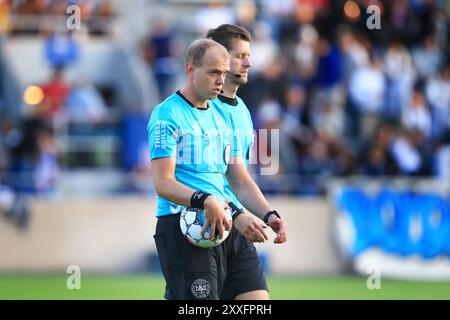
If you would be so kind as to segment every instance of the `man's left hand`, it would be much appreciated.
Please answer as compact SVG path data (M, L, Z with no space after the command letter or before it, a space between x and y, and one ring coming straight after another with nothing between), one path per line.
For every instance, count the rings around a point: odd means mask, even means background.
M272 229L277 235L275 239L274 238L274 243L279 243L279 244L283 243L287 241L287 227L283 220L277 217L277 216L273 214L269 217L268 221L269 225Z

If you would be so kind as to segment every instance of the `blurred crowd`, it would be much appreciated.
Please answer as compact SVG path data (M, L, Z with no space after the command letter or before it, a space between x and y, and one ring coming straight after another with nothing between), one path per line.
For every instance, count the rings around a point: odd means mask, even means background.
M61 23L61 26L65 27L67 18L71 15L75 14L79 14L79 22L83 25L83 29L88 31L90 35L104 35L109 33L111 23L116 14L111 0L0 0L0 23L0 34L2 30L11 34L38 34L45 33L54 28L55 24Z
M195 28L198 36L204 36L206 30L222 23L236 23L245 27L252 33L252 65L249 83L237 92L244 99L252 114L256 129L280 129L280 170L277 176L259 177L264 191L316 194L324 192L327 179L332 176L366 175L373 176L430 176L450 181L450 49L449 34L450 3L443 1L413 0L373 1L284 0L280 1L262 0L238 3L234 9L216 2L198 11ZM162 98L168 95L167 87L173 73L170 67L170 46L178 29L157 27L146 42L148 51L153 53L148 61L153 68ZM380 29L370 29L367 24L372 15L367 9L369 5L377 5L380 13L379 21ZM164 60L169 68L161 68Z
M159 102L177 89L184 80L183 60L184 48L183 40L205 36L207 30L223 23L234 23L246 27L252 34L252 65L248 83L240 88L238 93L250 109L256 129L279 129L279 159L272 157L280 169L275 176L257 176L258 182L265 192L303 194L323 194L330 177L360 175L379 177L390 176L432 177L450 182L450 5L449 1L409 0L382 1L378 0L339 1L321 0L247 0L243 1L215 1L199 6L195 13L171 22L160 17L148 21L151 30L140 40L138 50L156 86ZM64 67L77 59L78 49L70 34L49 33L46 42L47 61L54 72L47 82L40 84L44 97L34 109L35 114L16 128L5 120L0 121L0 152L9 156L0 158L0 170L35 172L32 184L24 180L23 191L28 184L37 192L46 193L58 174L58 151L54 129L45 119L53 119L62 109L74 122L95 124L107 119L109 107L95 85L88 78L69 83L64 77ZM136 112L123 112L118 123L122 145L120 167L130 173L135 183L145 185L150 180L151 168L148 163L145 127L149 115ZM110 1L94 0L0 0L0 18L6 12L38 15L44 12L58 12L72 3L80 5L85 22L95 15L115 16ZM378 29L368 22L376 13L380 12ZM257 144L259 148L270 150L272 146ZM377 5L378 11L367 10L370 5ZM2 102L0 84L0 112Z
M97 87L86 77L71 82L65 77L65 66L60 66L54 68L49 79L34 86L28 87L24 94L24 99L32 105L25 116L18 122L8 117L0 117L0 183L11 187L19 193L32 194L43 196L51 196L55 191L56 182L60 172L62 157L66 158L66 166L68 156L60 148L68 149L61 144L61 134L67 135L73 126L83 134L88 134L92 131L96 124L108 121L108 107L103 96ZM85 143L84 148L89 147L89 143Z

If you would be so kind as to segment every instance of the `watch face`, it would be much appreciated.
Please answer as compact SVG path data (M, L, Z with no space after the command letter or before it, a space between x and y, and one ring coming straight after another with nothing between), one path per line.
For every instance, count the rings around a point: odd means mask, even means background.
M269 220L270 216L275 215L279 218L281 219L281 218L278 213L278 212L274 210L269 212L265 215L265 216L263 220L266 224L267 225L269 225L268 218Z

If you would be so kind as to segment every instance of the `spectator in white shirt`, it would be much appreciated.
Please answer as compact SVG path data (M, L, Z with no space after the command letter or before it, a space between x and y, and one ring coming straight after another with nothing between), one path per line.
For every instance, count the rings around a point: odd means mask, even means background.
M432 136L436 138L440 137L445 131L450 130L450 65L447 65L438 76L433 77L426 83L425 92L428 103L429 102L433 120L432 132Z
M360 131L358 135L364 140L370 139L374 134L380 120L380 114L382 111L386 84L380 61L372 55L369 66L359 66L351 76L349 86L349 96L355 108L355 110L359 115L356 120L359 123Z
M425 137L429 137L431 132L431 125L432 125L430 112L426 104L422 93L419 89L415 89L411 98L411 102L402 113L401 123L404 127L411 130L416 129L422 132Z

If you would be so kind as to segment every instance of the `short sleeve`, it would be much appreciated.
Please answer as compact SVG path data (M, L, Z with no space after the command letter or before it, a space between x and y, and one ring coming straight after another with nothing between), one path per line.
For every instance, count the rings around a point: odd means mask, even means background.
M148 139L150 154L150 159L170 157L176 157L177 137L178 127L175 115L172 111L166 108L157 107L153 112L150 118L147 129L148 133Z

